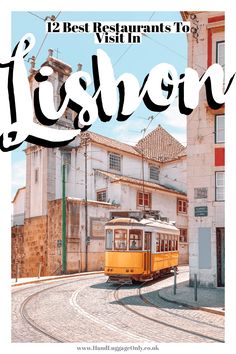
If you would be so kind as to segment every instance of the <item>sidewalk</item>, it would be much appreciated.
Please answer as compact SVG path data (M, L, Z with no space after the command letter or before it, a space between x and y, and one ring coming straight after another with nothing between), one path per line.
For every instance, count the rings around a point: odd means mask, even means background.
M184 281L177 284L176 295L174 295L173 285L162 289L158 290L158 295L163 299L167 301L179 304L187 307L201 310L222 315L224 316L225 313L224 308L224 288L197 288L197 301L195 301L194 296L194 288L189 286L189 281Z
M91 272L77 273L65 275L46 276L43 276L39 278L37 277L32 277L18 278L16 283L16 279L14 278L11 279L11 286L18 286L26 284L36 283L40 283L45 281L58 280L66 278L70 278L87 275L99 274L103 274L103 271L93 271Z

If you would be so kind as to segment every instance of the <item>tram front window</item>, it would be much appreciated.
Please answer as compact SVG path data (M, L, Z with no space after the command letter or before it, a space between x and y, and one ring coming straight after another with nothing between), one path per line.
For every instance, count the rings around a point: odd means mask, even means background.
M115 244L115 250L126 250L127 248L127 231L125 230L115 230L114 240Z
M130 230L129 233L129 249L132 250L142 250L142 234L143 236L142 230Z
M113 235L113 231L109 229L107 230L106 231L106 250L111 250L112 248Z

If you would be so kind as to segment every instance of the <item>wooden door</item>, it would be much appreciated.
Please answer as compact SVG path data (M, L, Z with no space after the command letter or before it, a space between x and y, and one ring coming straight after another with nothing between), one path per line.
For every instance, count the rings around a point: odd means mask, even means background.
M216 228L216 237L217 257L217 284L219 287L223 287L225 284L225 229L223 228Z

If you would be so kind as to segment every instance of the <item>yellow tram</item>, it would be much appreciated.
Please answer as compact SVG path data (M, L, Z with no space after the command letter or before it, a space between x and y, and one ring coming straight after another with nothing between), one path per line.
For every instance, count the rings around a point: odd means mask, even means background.
M105 224L106 235L105 268L104 273L109 277L108 281L119 281L117 282L130 281L134 282L149 280L157 277L161 274L169 273L171 269L178 266L179 253L178 250L180 232L173 224L153 219L146 219L138 220L128 217L113 218Z

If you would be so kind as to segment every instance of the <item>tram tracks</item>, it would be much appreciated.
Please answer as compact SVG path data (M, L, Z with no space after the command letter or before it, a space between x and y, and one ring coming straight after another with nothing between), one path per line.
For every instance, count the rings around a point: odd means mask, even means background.
M141 316L144 319L150 322L150 328L152 328L151 323L155 323L166 327L166 332L174 330L176 332L181 333L182 339L186 333L186 338L198 338L202 341L206 340L212 342L224 342L221 338L223 327L208 323L195 318L190 318L186 315L178 313L178 309L177 305L167 305L161 306L163 300L159 298L160 305L152 302L148 294L143 289L149 286L157 282L153 281L147 283L143 283L138 287L129 286L127 293L123 284L114 289L109 288L110 292L109 301L105 303L110 304L111 297L114 296L116 302L126 310L130 311L137 316ZM64 332L58 334L55 327L47 328L48 323L41 320L41 324L37 319L32 312L34 304L39 300L37 298L40 294L55 288L78 282L98 279L98 276L82 279L75 279L38 290L25 297L20 304L20 314L23 320L32 328L42 335L43 335L55 342L61 343L71 341L63 336ZM138 339L142 341L153 341L153 334L146 331L139 335L134 328L129 332L130 325L124 322L122 326L119 326L120 321L118 317L115 321L109 322L104 316L100 317L101 314L95 313L89 309L78 303L78 299L82 298L84 291L87 287L91 287L91 281L89 284L78 288L73 294L70 301L74 308L81 316L85 316L88 321L92 321L97 325L106 328L109 332L112 331L123 338L128 336L132 340L138 341ZM137 302L142 301L142 306L148 306L152 309L150 317L150 311L139 311L136 306ZM134 304L127 304L127 295L130 296L130 292L135 293L135 299ZM182 319L196 324L196 329L193 325L181 327L179 323ZM204 335L204 329L200 330L200 326L209 326L213 328L213 331ZM23 291L29 291L30 286L26 288L17 290L13 294ZM221 335L217 336L217 330L221 331ZM171 312L172 306L176 313ZM188 343L188 340L181 340ZM205 318L204 315L199 318ZM135 317L133 318L135 324ZM165 318L165 313L167 318Z
M22 318L29 326L41 334L42 334L53 340L53 341L58 343L62 343L66 342L65 338L64 338L57 336L50 331L46 328L43 327L29 315L27 308L33 300L43 293L53 289L56 288L78 282L78 279L74 280L76 279L65 282L58 284L42 289L41 289L26 297L22 303L21 302L19 311ZM13 292L13 295L18 294L21 292L28 290L33 287L30 287L32 286L17 290ZM89 278L89 280L95 279L99 278L97 277L93 277ZM79 282L88 280L88 279L80 279ZM39 285L37 286L42 286L42 283Z
M207 339L211 341L223 343L225 341L210 335L207 335L199 331L189 329L177 324L174 324L179 317L181 325L182 324L181 320L189 321L198 325L213 327L214 329L223 330L225 329L223 327L212 324L183 315L175 313L173 311L165 309L162 306L152 302L149 300L142 294L141 289L145 286L155 283L157 281L152 281L150 282L144 282L139 285L136 289L136 294L137 298L147 305L157 309L157 310L162 316L160 316L161 319L154 318L153 314L149 316L125 303L125 297L121 298L119 294L122 287L127 286L127 284L122 284L118 286L114 292L114 297L118 304L119 304L124 308L129 311L147 320L157 324L162 325L169 328L202 338ZM163 313L165 313L170 317L175 318L175 321L171 321L171 319L167 320L163 319L163 317ZM177 310L177 307L173 305L173 309ZM162 303L165 302L163 299L161 299Z

